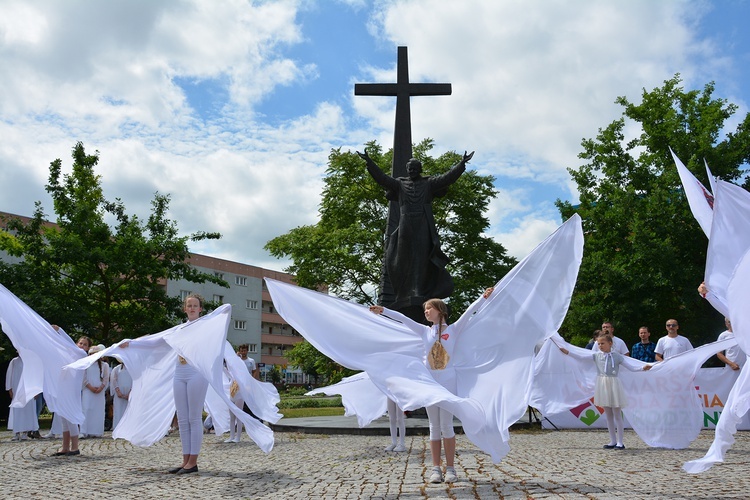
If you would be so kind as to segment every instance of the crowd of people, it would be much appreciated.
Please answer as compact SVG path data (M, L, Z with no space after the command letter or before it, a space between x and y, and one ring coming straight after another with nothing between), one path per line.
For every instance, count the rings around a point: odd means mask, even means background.
M615 328L611 322L607 321L603 322L601 328L594 331L591 341L585 347L595 352L599 351L598 339L602 336L609 336L613 342L612 350L626 356L648 363L661 362L678 354L694 349L688 338L679 334L679 322L675 319L668 319L665 324L666 334L655 343L650 340L651 333L648 326L641 326L638 331L639 342L634 343L629 349L624 340L614 335ZM746 358L744 352L736 345L717 353L719 360L733 370L739 370L744 363ZM718 336L717 340L733 338L733 333L730 318L725 318L725 330Z

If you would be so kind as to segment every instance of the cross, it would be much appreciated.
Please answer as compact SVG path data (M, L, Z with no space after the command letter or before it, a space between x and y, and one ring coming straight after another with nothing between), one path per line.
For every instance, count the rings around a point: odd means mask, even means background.
M393 178L406 176L406 164L412 157L412 140L411 133L410 96L441 95L452 95L451 83L409 83L407 47L401 45L398 49L397 70L397 83L375 84L355 84L354 95L387 96L396 96L396 114L394 134L392 174Z
M396 113L394 133L392 177L406 177L406 164L412 157L412 147L410 101L410 96L439 95L450 95L452 91L450 83L409 83L407 47L401 45L398 49L397 68L397 82L386 84L355 84L354 95L396 96ZM393 304L395 296L384 262L381 272L380 295L377 303L387 306ZM386 239L393 233L398 226L400 215L400 209L398 203L391 201L389 205L389 214L386 235Z

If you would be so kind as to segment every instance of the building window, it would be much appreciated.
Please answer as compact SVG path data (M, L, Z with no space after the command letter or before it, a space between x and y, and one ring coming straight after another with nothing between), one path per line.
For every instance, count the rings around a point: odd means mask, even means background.
M213 294L213 301L222 304L224 303L224 296L222 295Z
M247 278L242 276L235 276L235 284L238 285L243 286L247 286Z
M188 290L181 290L180 293L180 297L183 302L192 292Z
M257 353L258 351L258 349L257 344L249 344L249 347L248 352L253 353Z
M244 320L234 320L234 329L237 330L247 330L246 323L248 323Z
M246 300L246 308L251 309L257 309L258 307L258 301L256 300L248 300L250 299Z
M215 277L223 280L224 278L224 274L219 272L214 272L214 275Z

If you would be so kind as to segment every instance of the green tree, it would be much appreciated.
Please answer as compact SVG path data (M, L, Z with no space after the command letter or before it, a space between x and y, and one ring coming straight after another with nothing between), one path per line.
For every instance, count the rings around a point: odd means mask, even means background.
M16 219L8 222L9 231L0 242L0 248L22 260L16 264L0 263L0 279L17 295L45 318L64 327L71 334L86 334L96 341L108 344L124 338L157 332L174 324L181 315L180 298L166 295L165 279L184 279L197 283L208 281L229 286L215 276L200 272L188 265L188 242L221 237L214 233L197 233L187 237L179 237L176 223L166 217L170 196L154 194L151 215L145 221L125 213L125 207L118 198L113 203L104 199L100 177L93 171L99 160L98 153L89 156L79 142L72 150L73 164L71 174L62 174L62 162L58 159L51 163L47 191L52 196L57 225L46 223L43 209L38 201L33 216L28 224Z
M298 285L310 288L328 287L329 292L345 299L365 304L376 304L383 254L383 245L388 208L384 191L369 175L361 158L355 152L336 149L330 153L320 208L320 219L318 224L298 227L268 242L265 248L276 257L291 258L293 264L284 270L295 275ZM516 263L501 244L482 234L490 225L485 213L489 201L496 195L493 177L480 175L469 169L449 189L447 195L434 201L433 210L443 250L451 260L448 269L454 279L455 289L449 300L454 311L463 311L483 290L504 276ZM298 361L303 370L314 369L331 382L350 374L302 343L291 351L293 357L300 350ZM434 141L427 139L414 146L412 154L422 162L425 176L446 173L462 156L450 151L437 158L429 156ZM373 160L389 175L393 151L384 152L376 142L370 142L365 146Z
M562 328L563 335L582 344L604 319L615 323L616 333L629 344L636 343L638 327L648 325L654 337L663 335L665 319L677 318L682 332L696 345L715 339L723 324L720 315L695 292L702 279L705 263L707 240L692 215L669 151L670 146L686 165L704 184L708 185L703 160L708 163L714 175L728 181L738 181L744 174L742 167L750 158L750 114L732 131L725 131L725 122L735 113L737 106L713 97L714 83L707 84L702 90L685 91L678 74L659 88L643 92L641 104L634 104L622 96L615 101L624 108L622 116L597 133L596 138L583 140L579 157L587 163L575 169L568 169L578 187L580 206L558 200L557 205L564 219L578 212L584 221L585 251L570 309ZM640 132L634 139L625 140L632 129Z

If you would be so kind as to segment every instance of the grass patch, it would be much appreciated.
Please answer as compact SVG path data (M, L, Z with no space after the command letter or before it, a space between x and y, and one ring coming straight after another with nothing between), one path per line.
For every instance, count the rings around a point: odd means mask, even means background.
M284 416L286 418L299 418L312 417L335 416L343 416L345 412L344 407L324 407L322 408L288 408L279 410Z

